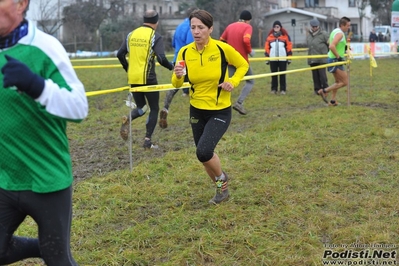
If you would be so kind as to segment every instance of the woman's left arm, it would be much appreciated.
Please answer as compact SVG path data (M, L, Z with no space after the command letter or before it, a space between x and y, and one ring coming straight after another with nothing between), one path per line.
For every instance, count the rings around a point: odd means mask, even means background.
M249 68L249 65L247 61L242 57L240 53L236 51L233 47L229 46L227 46L225 50L227 60L229 64L233 65L236 69L234 75L228 80L232 83L233 87L237 87L241 81L242 79L246 74Z

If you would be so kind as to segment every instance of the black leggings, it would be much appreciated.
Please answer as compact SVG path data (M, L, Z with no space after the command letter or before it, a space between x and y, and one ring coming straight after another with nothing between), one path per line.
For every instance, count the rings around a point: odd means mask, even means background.
M0 265L10 264L28 258L42 258L48 266L73 266L78 265L74 260L70 251L70 235L72 208L72 185L68 188L60 191L49 193L37 193L30 191L7 191L0 188ZM15 231L29 214L37 224L39 236L38 238L32 238L18 237L13 235Z
M146 122L146 132L145 137L151 139L153 133L155 129L157 123L159 108L159 98L160 94L159 91L155 91L157 92L133 92L133 97L138 109L142 109L147 103L148 101L148 106L150 110L148 118ZM138 116L142 116L145 114L143 113L135 115L134 115L132 110L132 119L134 119L138 117ZM132 87L134 86L138 86L136 85L132 85ZM140 85L143 86L147 86L145 85Z
M221 110L203 110L190 106L190 122L192 129L194 140L196 147L196 154L199 161L203 163L209 161L213 156L215 147L224 134L227 130L230 124L232 115L231 107L226 108Z

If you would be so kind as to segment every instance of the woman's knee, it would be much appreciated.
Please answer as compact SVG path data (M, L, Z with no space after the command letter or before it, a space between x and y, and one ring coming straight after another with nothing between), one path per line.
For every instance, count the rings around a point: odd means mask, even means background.
M206 162L212 159L213 155L213 151L208 151L200 149L197 148L196 154L199 161L202 163Z

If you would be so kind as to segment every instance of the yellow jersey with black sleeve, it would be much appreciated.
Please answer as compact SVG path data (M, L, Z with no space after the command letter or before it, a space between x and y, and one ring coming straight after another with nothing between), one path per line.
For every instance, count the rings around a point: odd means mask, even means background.
M208 43L201 52L197 50L195 42L189 44L181 48L177 57L177 61L181 60L185 60L187 77L190 84L190 104L197 109L208 110L220 110L231 106L231 93L222 89L219 85L226 81L230 82L236 88L242 79L248 71L249 65L247 61L233 47L226 43L210 38ZM181 87L184 82L184 77L178 78L173 72L172 79L172 85L177 88ZM229 79L228 68L229 64L234 66L236 70L235 74Z
M128 80L128 84L147 84L149 79L156 79L155 72L154 67L155 69L155 54L153 48L155 41L156 37L155 32L153 28L146 26L142 26L131 32L127 38L128 56L128 60L129 68L127 72Z

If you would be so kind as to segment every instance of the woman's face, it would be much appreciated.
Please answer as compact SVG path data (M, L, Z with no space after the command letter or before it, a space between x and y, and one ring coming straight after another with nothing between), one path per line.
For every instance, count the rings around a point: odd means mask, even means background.
M279 25L275 25L273 28L275 32L279 32L281 28Z
M209 28L200 20L197 18L193 17L190 22L191 26L191 31L195 42L199 44L207 44L209 39L210 34L211 35L213 28L214 27Z

